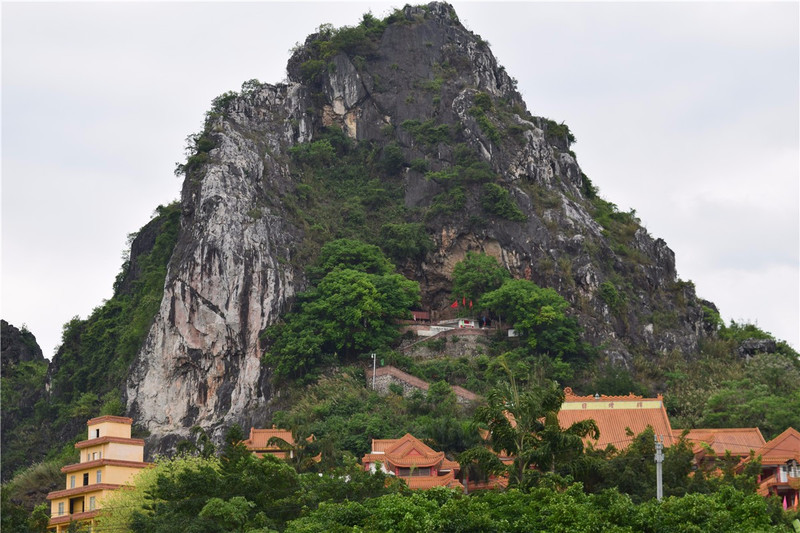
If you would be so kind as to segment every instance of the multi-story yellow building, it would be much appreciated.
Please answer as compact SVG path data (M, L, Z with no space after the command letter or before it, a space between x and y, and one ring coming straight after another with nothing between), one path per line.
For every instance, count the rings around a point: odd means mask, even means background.
M51 518L48 525L48 530L60 533L68 529L70 522L83 522L89 525L90 530L94 529L94 520L102 505L103 498L111 491L118 489L140 470L150 464L144 462L144 440L131 438L132 419L118 416L102 416L88 421L88 439L74 444L80 452L80 463L64 466L61 471L66 474L66 489L49 493L47 499L51 501Z

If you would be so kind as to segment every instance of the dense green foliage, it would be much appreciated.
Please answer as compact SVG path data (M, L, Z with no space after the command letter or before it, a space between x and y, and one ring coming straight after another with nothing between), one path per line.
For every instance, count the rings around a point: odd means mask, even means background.
M390 274L394 271L394 267L377 246L371 245L355 239L337 239L326 243L321 249L316 263L307 268L307 274L312 283L317 283L329 273L337 268L354 270L368 274L380 276Z
M294 311L285 316L285 322L270 327L266 334L271 344L264 358L264 363L274 368L278 377L303 377L326 363L351 361L365 352L386 349L400 336L395 321L410 316L409 309L419 302L419 285L399 275L390 273L391 267L378 248L348 240L331 242L324 247L316 272L325 274L314 287L298 296Z
M0 381L0 400L2 407L3 424L2 475L2 480L8 480L16 469L31 462L31 448L46 448L45 437L37 424L29 423L35 415L35 405L44 397L46 376L48 365L46 360L41 361L26 361L13 365L5 365Z
M12 481L3 484L0 490L1 499L0 506L0 530L18 532L44 533L49 517L50 505L42 500L50 490L55 490L64 486L64 476L60 471L61 464L55 461L33 464L17 474Z
M371 440L375 438L398 438L409 432L452 457L477 443L477 435L470 431L470 411L457 405L450 387L442 382L432 384L427 393L415 393L405 398L396 392L384 397L366 388L362 377L356 378L345 373L334 376L321 378L318 383L293 391L289 410L276 413L273 420L278 426L296 428L299 436L314 435L322 455L322 465L343 465L348 457L359 459L371 449Z
M380 230L380 236L381 248L397 262L409 260L422 260L434 247L434 243L427 233L423 224L419 223L403 223L397 224L389 223L382 226Z
M797 513L783 512L777 499L765 499L755 494L754 471L735 476L728 461L722 477L706 478L702 471L691 472L692 447L683 441L668 449L664 467L665 500L660 503L654 500L653 433L649 430L634 438L628 449L583 452L582 435L597 434L592 421L562 430L553 420L564 395L554 384L517 390L515 380L495 390L475 415L491 429L490 444L497 450L514 450L518 458L509 470L512 489L465 494L444 488L411 492L393 477L365 472L357 465L352 454L339 448L350 438L364 441L351 448L359 453L368 450L368 439L393 437L424 416L420 408L442 417L431 426L454 417L452 394L445 386L431 387L426 398L404 400L395 394L383 399L343 374L303 390L291 412L275 416L282 425L293 423L317 434L323 451L320 473L298 473L287 463L269 456L258 460L238 443L242 436L237 427L230 430L220 457L183 457L159 461L156 467L140 473L134 490L118 491L109 502L100 527L145 532L174 531L177 523L182 531L201 532L241 531L251 533L271 531L303 532L320 531L653 531L784 531ZM467 462L478 455L462 454Z
M467 495L445 488L411 492L381 474L366 473L353 463L322 474L298 474L286 464L269 456L261 459L229 447L219 459L182 458L160 462L154 469L141 473L134 490L119 491L108 503L111 511L103 517L100 528L149 532L173 531L206 532L239 531L249 533L279 531L299 533L325 531L343 532L372 531L444 532L465 531L527 532L531 531L596 532L677 532L726 531L735 532L786 531L794 513L782 513L778 503L730 486L711 493L670 496L660 503L651 498L640 503L612 488L588 494L582 485L554 475L544 475L536 486L521 490L490 491Z
M457 300L464 298L475 302L486 293L498 289L511 277L507 269L501 265L496 258L483 253L476 253L469 251L464 258L455 265L452 276L452 289L453 297Z
M758 496L729 489L710 495L697 494L680 498L668 498L662 504L652 501L637 505L626 496L612 490L586 495L579 484L561 486L544 486L529 491L489 492L468 496L446 489L437 489L405 495L396 494L345 505L322 505L314 512L289 524L286 532L301 533L316 531L354 532L359 531L448 532L594 532L687 532L722 531L731 532L786 531L787 524Z
M338 53L344 53L353 58L368 58L374 55L377 49L377 43L389 23L394 20L391 16L385 20L378 19L369 13L363 15L361 23L356 26L347 26L336 28L329 24L325 24L319 27L314 39L305 47L305 51L310 57L299 67L303 81L312 85L317 84L320 80L320 74L329 67L331 59Z
M751 324L738 324L733 322L714 336L703 341L699 354L669 353L655 361L640 357L634 359L634 375L626 381L635 382L640 389L662 387L666 388L665 403L674 428L707 427L759 427L766 439L773 438L788 427L800 427L800 360L797 353L784 342L776 342L774 353L756 353L746 358L739 353L743 340L752 339L773 340L772 336Z
M576 138L565 123L558 123L549 119L544 119L542 125L545 131L546 138L552 143L564 150L568 149L572 144L576 142Z
M329 241L342 238L356 239L384 247L383 237L389 237L385 251L393 257L408 249L421 254L430 246L424 228L417 224L417 214L404 208L401 181L392 178L399 168L399 154L391 150L389 155L376 144L365 142L355 143L337 128L332 128L318 134L313 142L296 145L289 150L298 182L295 195L284 197L283 202L296 224L304 229L306 238L296 257L299 266L314 262L321 247Z
M144 470L137 476L134 489L116 492L104 507L108 509L99 522L99 530L129 530L135 532L213 532L246 531L251 533L283 530L287 522L315 508L322 502L333 504L346 501L354 502L404 490L402 484L392 482L380 473L373 475L366 472L353 462L341 467L328 470L322 477L314 473L300 475L286 462L269 455L259 459L245 449L231 431L220 457L182 456L169 460L160 459L153 469Z
M450 128L447 124L441 124L437 125L433 118L423 121L412 119L402 122L401 127L409 133L415 141L421 144L429 146L434 146L440 143L446 143L452 140L452 134Z
M529 280L508 280L499 288L483 295L480 300L480 307L489 310L514 327L519 333L528 349L535 353L545 353L557 357L575 357L585 350L580 340L580 330L576 320L566 314L570 304L552 289L539 287Z
M487 396L485 404L480 405L476 411L476 420L485 425L488 430L487 440L494 451L499 453L504 452L514 460L504 469L508 477L510 486L527 487L534 486L542 472L564 471L571 473L580 468L582 461L584 437L598 438L598 428L593 420L578 421L567 428L561 428L558 419L558 412L564 399L564 392L555 382L539 387L530 387L520 390L513 375L509 370L509 381L492 390ZM472 457L468 453L459 460L463 461ZM497 471L496 463L492 470Z
M488 212L508 220L517 221L524 221L528 219L511 197L509 191L494 183L488 183L483 186L483 194L481 200L483 208Z

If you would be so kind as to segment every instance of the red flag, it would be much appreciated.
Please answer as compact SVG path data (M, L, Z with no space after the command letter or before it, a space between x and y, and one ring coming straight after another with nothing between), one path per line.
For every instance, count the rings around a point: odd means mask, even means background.
M458 307L458 303L456 299L451 306L450 304L451 309L452 308L456 308Z
M471 299L469 305L470 309L474 308L473 307L473 303Z
M466 306L466 300L465 296L462 296L462 305L465 306Z

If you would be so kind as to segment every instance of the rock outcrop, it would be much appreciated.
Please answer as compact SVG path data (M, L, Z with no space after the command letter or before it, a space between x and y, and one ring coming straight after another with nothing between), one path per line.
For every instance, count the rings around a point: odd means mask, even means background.
M36 340L35 336L23 326L21 330L10 324L4 320L0 320L0 360L2 360L2 373L7 374L14 367L20 363L25 362L42 362L45 360L41 349Z
M160 310L131 373L127 388L129 412L159 440L166 436L185 436L194 424L213 429L236 421L246 425L264 422L264 407L270 395L268 375L260 363L261 349L259 335L278 316L295 292L295 279L300 275L291 264L291 254L301 236L288 220L280 205L280 197L292 189L288 165L280 155L295 138L288 124L293 117L303 123L303 88L297 85L265 86L232 103L226 116L212 119L209 125L216 141L211 160L195 173L188 173L182 192L182 230L170 263Z
M306 282L298 252L308 235L286 200L296 195L298 169L293 166L289 148L315 139L324 127L339 128L358 143L370 143L378 154L392 143L400 149L404 163L400 177L409 220L423 223L436 248L423 258L408 258L399 266L405 275L420 282L425 306L442 308L449 296L452 267L470 251L482 251L498 258L514 275L557 290L571 303L588 341L600 346L606 358L625 366L635 355L676 350L694 352L703 333L703 313L692 286L677 279L674 255L663 240L650 237L632 213L617 213L613 205L596 198L593 186L580 169L570 147L573 139L567 127L529 113L512 79L496 61L487 44L460 24L452 7L441 2L399 10L359 43L343 44L333 55L321 56L319 43L332 35L313 35L294 53L288 64L289 83L280 85L250 85L240 94L216 101L200 140L194 160L187 162L182 197L182 230L169 267L161 308L134 366L127 385L128 412L165 446L198 424L219 434L232 421L246 426L265 422L273 395L268 371L259 363L263 348L258 335L276 319ZM521 212L511 217L486 202L493 185ZM432 206L454 191L453 183L458 183L457 209L435 211Z

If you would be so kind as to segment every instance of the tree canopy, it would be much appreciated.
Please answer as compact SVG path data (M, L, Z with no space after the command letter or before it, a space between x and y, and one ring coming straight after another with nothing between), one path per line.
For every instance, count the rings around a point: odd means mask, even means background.
M389 346L399 335L395 321L410 316L409 309L419 302L419 284L393 272L393 267L377 247L346 239L325 244L315 271L317 276L321 276L316 286L298 296L295 310L287 315L284 323L268 328L267 337L271 345L264 358L264 362L275 369L276 376L284 377L299 377L324 364L353 358L360 354Z
M530 486L536 478L535 467L540 472L554 472L558 469L570 472L583 453L583 438L587 436L598 438L598 428L593 420L577 422L565 429L561 428L558 421L558 412L564 400L564 392L554 381L541 387L530 387L520 390L513 374L509 371L509 382L500 385L487 394L486 403L476 408L475 420L487 428L487 442L496 453L504 452L514 460L507 469L510 486Z
M479 298L487 292L497 289L507 280L511 277L507 269L498 263L495 257L482 253L476 253L469 251L463 260L456 264L453 271L453 297L459 300L463 298L477 302Z
M530 350L536 353L547 353L553 356L562 356L571 355L581 350L579 334L580 330L576 320L566 314L569 305L567 301L551 288L542 288L529 280L507 280L498 288L483 295L480 300L480 306L489 310L513 326L519 333Z

